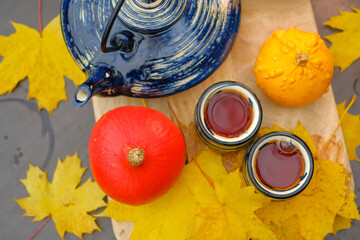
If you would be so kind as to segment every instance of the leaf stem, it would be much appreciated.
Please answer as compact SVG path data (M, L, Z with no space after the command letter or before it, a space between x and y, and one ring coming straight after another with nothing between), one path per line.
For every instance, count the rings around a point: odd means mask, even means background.
M32 240L42 229L50 220L52 218L51 215L47 218L47 219L42 225L29 239L30 240Z
M349 104L345 110L342 114L336 127L333 131L326 143L324 145L320 152L317 154L316 159L317 159L321 156L324 151L328 146L330 144L331 140L335 135L335 134L341 123L345 115L348 111L355 101L356 100L356 96L355 94Z
M206 174L202 169L196 159L193 159L193 160L200 171L205 178L211 186L214 190L215 189L215 185L212 181Z
M144 107L148 107L144 98L141 98L142 103Z
M40 35L42 38L42 0L38 0L38 13L39 29Z

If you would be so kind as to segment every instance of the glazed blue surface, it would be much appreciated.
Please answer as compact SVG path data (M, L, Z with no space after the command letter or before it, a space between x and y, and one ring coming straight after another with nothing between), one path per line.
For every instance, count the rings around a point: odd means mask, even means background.
M111 31L109 47L115 35L125 33L132 36L133 45L130 51L117 51L109 53L103 53L100 49L101 37L117 0L63 0L61 8L61 22L64 39L69 50L79 67L90 75L88 80L83 84L82 88L85 92L89 91L93 94L112 95L123 95L146 98L167 96L190 88L206 79L216 70L225 59L235 40L239 28L241 11L240 0L179 0L178 6L169 6L176 1L160 0L126 0ZM137 19L129 19L131 4L139 4L139 2L150 7L143 12L149 13L148 9L153 8L155 14L139 15ZM162 10L168 15L161 15L162 19L157 12L164 4L168 4L171 11ZM99 66L102 71L95 71ZM145 23L140 21L146 19ZM81 105L79 101L76 105Z

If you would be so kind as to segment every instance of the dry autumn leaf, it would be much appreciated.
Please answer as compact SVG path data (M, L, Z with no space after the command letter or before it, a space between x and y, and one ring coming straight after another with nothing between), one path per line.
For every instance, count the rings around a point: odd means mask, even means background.
M198 205L192 196L192 194L183 177L181 177L175 186L165 195L159 199L148 204L137 206L132 206L120 203L114 200L110 200L104 212L99 215L113 218L116 222L125 221L129 221L134 222L134 228L130 239L188 239L194 231L195 222L194 217Z
M299 195L286 201L278 202L273 202L269 205L257 211L256 213L270 229L274 231L279 239L297 239L288 232L292 229L299 228L300 236L304 239L309 239L314 240L319 239L323 239L327 234L346 227L350 227L350 224L344 226L336 216L340 216L345 219L350 223L351 219L360 219L356 204L354 202L354 194L349 190L347 185L348 177L345 170L341 164L325 160L315 160L315 171L312 180L307 188ZM342 226L338 227L339 223Z
M197 230L194 236L195 239L276 239L275 235L269 230L267 226L262 223L254 213L255 210L270 203L270 199L256 193L254 187L245 187L241 188L241 182L238 172L233 172L228 174L221 185L215 182L215 190L216 196L212 197L217 200L217 204L210 206L202 207L199 213L196 217L197 223Z
M24 216L30 216L34 217L33 221L39 221L50 215L53 220L58 234L63 238L65 231L73 233L81 239L82 233L91 233L95 230L100 230L95 222L95 218L87 213L106 205L103 199L105 195L95 182L93 182L89 178L83 185L78 186L81 181L82 176L86 168L81 168L81 161L76 154L73 156L68 156L63 162L59 160L54 174L53 181L49 184L47 173L30 164L26 179L20 180L25 186L30 196L15 200L25 211Z
M350 114L351 113L345 113L344 117L341 123L341 126L345 141L348 155L350 160L356 160L360 161L360 160L356 153L356 149L360 144L360 115L355 116ZM345 102L342 103L337 105L337 110L340 118L344 112L345 110Z
M269 203L271 200L260 194L255 193L254 187L247 187L241 188L241 182L238 172L228 174L222 165L221 156L209 150L203 152L198 156L196 161L192 161L185 166L183 174L177 184L163 197L151 203L140 206L130 206L119 203L113 200L110 201L105 211L99 215L113 218L117 221L134 221L134 229L130 239L243 239L247 238L264 239L275 239L275 235L255 216L254 211Z
M286 201L272 202L268 205L256 211L256 215L275 233L278 239L322 239L329 233L334 233L340 229L349 228L351 219L359 219L360 217L354 200L355 196L353 192L348 189L348 185L349 177L344 167L340 164L325 160L315 160L315 171L312 179L308 187L299 195ZM312 151L316 151L316 147L310 135L304 127L299 123L294 131L291 132L301 137L308 144ZM272 131L283 131L282 127L276 126L271 129L267 128L260 131L260 134L265 134Z
M345 202L340 212L337 214L335 219L333 228L334 228L333 234L336 234L336 232L343 229L347 229L351 227L352 219L359 219L359 213L357 210L357 206L355 201L353 200L356 198L355 194L351 191L349 191L346 196Z
M132 206L120 203L114 200L110 200L105 211L98 215L114 218L117 222L124 221L129 221L134 222L134 228L130 239L188 239L194 231L195 222L194 218L198 205L193 197L188 185L186 184L184 176L187 174L188 170L185 166L184 172L174 187L166 194L162 197L150 203L138 206Z
M17 86L19 82L28 77L29 81L29 86L28 99L33 98L37 99L39 109L45 108L50 113L55 109L60 101L68 99L66 97L64 75L73 81L75 85L79 85L84 81L85 75L75 63L67 50L61 33L59 16L56 16L46 27L42 33L42 35L36 30L24 25L11 22L17 32L7 37L5 36L0 36L0 56L4 56L0 66L0 94L4 94L10 92Z
M198 175L201 179L201 169L209 179L209 182L214 184L207 184L212 187L203 188L206 182L197 181L196 184L190 180L187 184L191 184L191 188L200 205L200 212L196 217L197 227L194 239L276 239L275 235L260 221L254 213L255 210L267 205L270 203L270 199L262 195L255 192L255 188L251 186L247 187L241 187L241 179L238 170L228 174L223 167L220 155L212 151L208 150L202 152L197 158L194 163L200 166L197 168L193 168L193 172L191 172L191 176Z
M355 12L351 12L339 11L341 15L337 16L331 17L329 21L325 22L324 24L336 29L342 30L342 32L336 33L326 37L332 44L329 49L331 54L334 61L334 66L338 66L343 71L348 67L356 60L360 57L360 9L352 8Z

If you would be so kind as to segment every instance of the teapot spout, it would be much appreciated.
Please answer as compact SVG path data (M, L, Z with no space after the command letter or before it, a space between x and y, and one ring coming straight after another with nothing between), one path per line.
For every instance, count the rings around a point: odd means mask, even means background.
M87 71L88 79L84 83L79 86L75 92L73 99L73 104L77 107L81 107L87 103L93 95L97 94L108 95L118 95L122 93L115 90L121 89L124 85L122 74L113 68L106 65L99 66L93 67Z
M78 87L74 95L73 100L73 104L77 107L81 107L87 103L91 97L92 95L92 91L90 86L85 83L84 83Z

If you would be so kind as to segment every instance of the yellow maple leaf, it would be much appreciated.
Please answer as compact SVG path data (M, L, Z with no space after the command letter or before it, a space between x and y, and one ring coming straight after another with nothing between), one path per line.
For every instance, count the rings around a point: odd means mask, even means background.
M334 225L336 217L339 215L349 220L352 218L359 219L358 211L354 199L354 194L349 190L347 185L348 177L343 166L340 164L325 160L315 160L315 171L312 179L308 187L299 195L286 201L278 202L273 202L269 205L255 212L277 235L280 239L284 231L284 225L287 225L287 228L299 227L301 235L304 239L323 239L329 233L334 232ZM289 219L294 216L302 220L293 222L293 226L289 225ZM351 192L349 193L347 198L347 191Z
M197 223L197 229L194 238L199 239L277 239L274 234L266 225L262 223L254 213L254 211L270 203L270 199L260 194L257 194L254 187L241 187L241 181L238 172L232 172L225 177L222 185L215 182L215 190L216 196L212 196L212 198L216 198L217 204L210 206L202 207L199 213L196 217Z
M64 75L73 81L75 85L79 85L84 81L85 75L75 63L67 50L61 33L59 16L56 16L46 27L42 33L42 38L38 31L27 26L11 22L17 32L7 37L5 36L0 36L0 55L4 57L0 65L0 94L4 94L12 91L24 78L28 77L29 81L29 87L28 98L35 98L38 102L39 109L45 108L51 114L52 110L56 109L59 102L67 99L65 88Z
M356 116L352 115L349 113L345 113L345 114L341 123L341 126L345 141L346 145L347 152L350 160L356 160L360 161L360 160L356 153L356 149L360 144L360 115ZM345 110L345 101L342 103L337 105L337 110L340 118L344 112Z
M221 155L209 150L205 150L190 164L199 166L189 168L189 174L185 176L193 194L200 206L199 212L196 216L196 231L193 237L197 239L275 239L275 235L255 216L254 211L270 203L270 199L260 194L256 193L254 187L242 187L242 183L238 170L228 174L224 168ZM196 180L192 179L193 176L199 176Z
M339 215L336 215L334 222L333 229L333 230L332 234L335 235L340 230L347 229L351 227L351 219L346 218Z
M333 228L334 228L333 234L336 234L337 231L350 228L351 226L352 219L360 219L360 217L359 213L357 209L357 206L354 200L356 197L354 193L355 192L349 191L346 196L345 202L340 211L337 215L335 219Z
M105 195L95 182L93 182L89 178L83 185L78 186L81 181L82 176L86 168L81 167L81 161L76 154L73 156L68 156L63 162L59 160L54 175L53 180L50 184L46 173L30 164L26 179L20 180L25 186L29 194L29 197L14 200L25 210L24 216L34 216L33 221L39 221L50 215L55 224L58 234L63 238L65 231L73 233L80 238L83 233L91 233L95 230L100 230L95 222L95 218L87 213L106 205L103 199Z
M203 152L198 156L196 161L192 161L185 166L183 173L179 180L171 190L164 196L148 204L137 206L130 206L111 200L105 210L100 216L112 217L117 221L134 221L134 228L130 239L177 239L181 240L186 239L248 239L252 237L260 239L275 239L275 235L258 219L254 213L255 210L269 203L270 199L260 194L255 193L255 189L252 187L241 188L241 182L238 171L228 174L222 164L222 159L220 155L209 150Z
M353 63L357 59L360 57L360 9L352 8L355 12L350 12L340 11L340 16L331 17L329 21L325 22L324 24L336 29L343 30L342 32L336 33L326 37L332 44L329 49L334 62L334 66L339 66L342 72Z
M114 200L110 200L105 210L97 216L111 217L118 222L123 221L129 221L134 222L134 228L130 239L178 239L188 239L194 231L195 220L194 216L197 208L197 204L193 197L188 185L186 183L184 177L187 173L187 168L185 167L184 172L174 187L166 194L162 197L150 203L138 206L132 206L120 203Z

